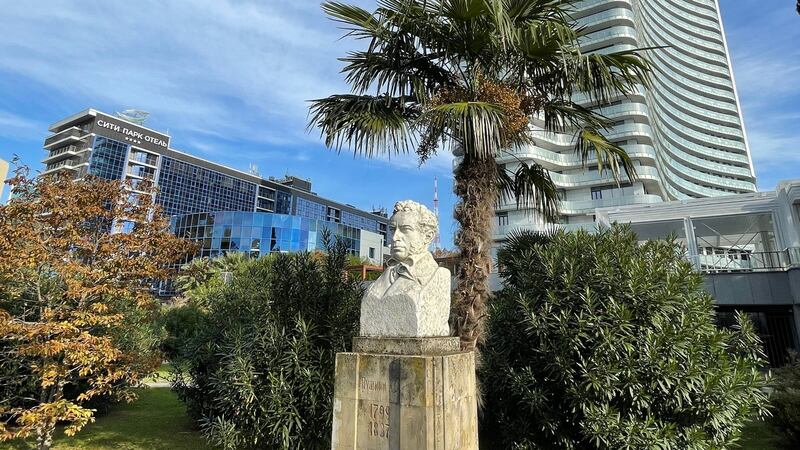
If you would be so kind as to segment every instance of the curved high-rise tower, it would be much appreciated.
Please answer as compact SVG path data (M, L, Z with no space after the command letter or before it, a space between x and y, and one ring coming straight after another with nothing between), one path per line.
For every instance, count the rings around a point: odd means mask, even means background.
M652 87L639 89L634 95L615 97L609 104L599 105L576 99L584 105L598 110L613 122L613 128L606 133L610 140L620 144L630 155L636 167L638 178L632 183L625 180L618 186L610 174L601 174L592 166L584 168L575 153L573 134L539 133L535 145L510 150L498 160L512 167L518 159L535 161L547 168L559 190L563 226L569 228L592 226L595 208L659 202L677 199L706 197L756 191L755 180L717 2L713 0L586 0L576 4L574 16L587 32L581 43L583 51L607 53L646 47L660 47L645 53L653 66ZM513 202L498 207L495 239L502 239L509 230L517 228L539 228L534 215L516 209Z

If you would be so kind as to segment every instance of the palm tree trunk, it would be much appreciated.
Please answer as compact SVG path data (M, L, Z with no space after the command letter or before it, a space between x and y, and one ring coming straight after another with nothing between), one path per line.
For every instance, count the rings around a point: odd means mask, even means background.
M454 217L460 226L455 237L455 243L460 250L460 259L456 274L457 280L456 297L454 301L455 326L463 350L475 350L483 338L483 334L487 303L491 294L489 287L489 275L492 267L491 250L491 227L497 193L496 176L496 164L493 158L481 159L470 158L465 154L464 159L455 172L455 192L460 200L455 209Z

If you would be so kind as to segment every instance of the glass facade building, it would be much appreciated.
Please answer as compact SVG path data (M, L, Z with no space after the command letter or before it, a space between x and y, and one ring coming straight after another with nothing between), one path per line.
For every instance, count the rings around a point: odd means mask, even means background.
M238 178L171 158L163 155L158 178L159 191L157 201L168 215L184 214L201 211L217 211L221 210L240 211L253 211L257 187L255 183L242 180Z
M319 248L317 234L323 222L336 235L346 240L354 254L364 253L360 245L359 229L383 238L382 245L375 245L373 263L381 265L388 226L386 213L366 211L321 197L311 191L311 181L289 176L283 179L265 178L253 173L240 171L170 148L168 135L112 115L90 109L58 121L49 128L52 134L45 139L44 148L48 153L43 161L45 174L68 171L76 178L92 175L108 179L129 180L132 185L131 199L145 194L136 190L138 184L146 179L152 181L158 189L156 201L168 215L180 217L175 223L182 235L188 233L195 240L199 224L187 225L183 221L213 221L212 226L203 225L202 234L211 233L208 243L203 237L203 253L233 250L252 251L254 239L259 252L308 250ZM221 235L216 233L220 226L224 227ZM206 214L202 220L196 214Z
M200 247L197 257L215 257L231 251L246 253L256 257L275 252L311 251L324 248L323 239L324 230L328 230L332 237L337 237L343 241L352 255L359 256L361 252L361 243L362 233L369 233L358 228L323 220L283 214L252 212L223 211L172 216L172 227L176 235L196 242ZM374 242L380 238L376 233L371 233Z
M129 146L123 143L101 136L97 136L94 140L89 166L89 174L107 179L119 179L123 178L126 160L129 150Z
M556 134L536 131L536 144L511 149L497 160L513 169L518 159L537 162L547 169L559 190L562 218L558 226L569 229L594 226L594 209L601 208L747 193L756 191L754 174L717 2L713 0L586 0L575 3L572 15L585 30L580 46L583 52L609 53L658 46L645 54L653 66L652 87L640 86L633 95L613 97L608 104L591 103L584 95L574 99L583 106L598 111L612 121L612 127L606 133L610 140L625 149L635 165L638 178L632 182L624 179L620 187L610 173L598 173L596 167L583 167L574 150L574 133ZM500 241L513 229L525 228L540 229L554 226L540 221L528 211L518 211L513 200L500 206L497 213L505 213L495 226L494 239ZM534 126L542 126L540 118L533 118Z

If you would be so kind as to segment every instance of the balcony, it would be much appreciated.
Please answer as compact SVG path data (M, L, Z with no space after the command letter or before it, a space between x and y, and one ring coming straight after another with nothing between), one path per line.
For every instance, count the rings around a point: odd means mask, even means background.
M52 164L48 164L45 169L42 173L42 175L46 175L58 172L64 170L77 170L83 166L88 165L88 162L82 162L70 159L66 159Z
M71 142L78 142L89 134L77 127L71 127L55 134L45 139L44 148L49 149L58 145Z
M591 200L565 200L559 201L559 213L566 215L576 215L580 214L593 213L595 208L603 208L642 204L647 204L660 203L664 201L659 195L647 194L641 194L637 195L624 195L617 198L610 198ZM497 211L512 211L517 210L517 206L514 200L504 200L497 209Z
M687 255L687 259L694 264L698 271L705 273L755 272L783 271L795 267L800 267L800 248L792 247L783 250L762 252L727 252L711 255Z

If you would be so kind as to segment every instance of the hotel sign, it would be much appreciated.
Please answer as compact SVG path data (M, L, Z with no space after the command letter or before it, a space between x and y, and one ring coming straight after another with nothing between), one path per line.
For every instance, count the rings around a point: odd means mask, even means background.
M159 151L167 149L169 144L169 136L143 128L122 120L99 114L94 124L94 131L96 134L149 150Z

